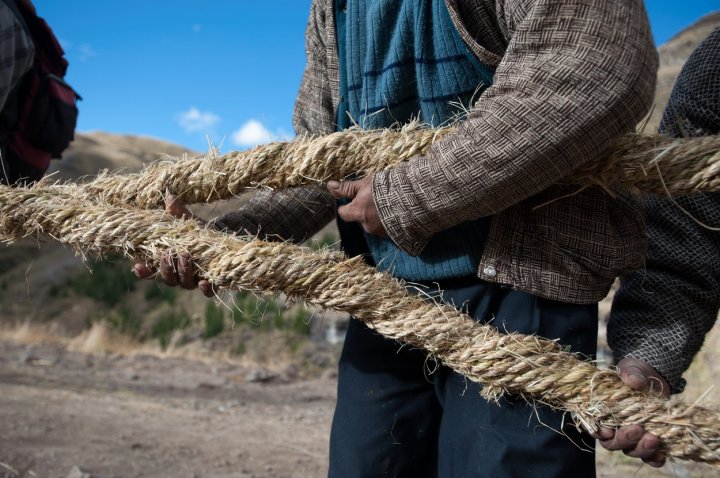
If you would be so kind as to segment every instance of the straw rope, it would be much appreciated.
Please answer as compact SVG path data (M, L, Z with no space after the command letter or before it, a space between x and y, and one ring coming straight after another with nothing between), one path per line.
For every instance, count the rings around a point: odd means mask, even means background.
M342 179L352 175L363 176L427 152L433 143L455 133L455 128L425 129L414 123L397 130L365 130L352 129L316 138L301 137L288 142L269 143L246 151L234 152L221 156L200 157L154 163L140 173L124 175L104 174L83 187L88 197L108 203L146 208L163 207L163 192L169 191L188 204L210 202L230 198L256 187L279 189L326 182L331 179ZM677 195L720 190L720 136L678 139L657 135L630 134L621 138L611 150L590 162L562 182L571 184L600 186L606 189L615 184L623 184L644 193Z
M720 415L697 405L689 406L680 401L651 398L624 385L615 372L598 370L592 364L562 350L556 342L536 337L517 334L500 335L495 328L477 323L466 315L447 305L437 304L410 294L403 283L364 264L359 258L347 259L344 255L327 251L318 253L290 244L247 240L198 227L196 222L173 219L163 212L119 208L90 202L53 188L15 189L0 187L0 235L7 243L25 236L46 234L84 254L100 255L116 253L157 266L163 252L189 252L205 277L220 288L283 292L292 298L322 307L350 313L383 335L427 350L456 371L485 385L484 396L495 399L504 393L512 393L570 412L575 420L591 431L601 425L613 427L638 423L661 438L664 449L671 457L705 462L720 467Z

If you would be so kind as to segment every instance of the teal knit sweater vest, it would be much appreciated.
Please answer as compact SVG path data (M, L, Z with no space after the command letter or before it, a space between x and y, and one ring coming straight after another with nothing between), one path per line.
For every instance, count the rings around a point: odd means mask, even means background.
M462 118L465 111L492 82L493 70L481 63L467 48L454 26L443 0L337 0L335 11L340 65L340 104L338 110L338 129L342 130L354 124L366 129L382 128L405 123L417 117L425 123L437 126ZM365 239L377 267L405 280L422 281L468 276L476 274L489 224L488 218L463 223L433 236L419 256L410 256L389 240L366 234Z

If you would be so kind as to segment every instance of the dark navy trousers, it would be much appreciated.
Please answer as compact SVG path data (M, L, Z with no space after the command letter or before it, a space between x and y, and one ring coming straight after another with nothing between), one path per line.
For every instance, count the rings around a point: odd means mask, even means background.
M594 439L577 431L570 417L546 407L532 407L522 400L506 396L498 404L485 401L480 395L481 386L428 358L427 353L384 338L353 318L350 323L339 365L338 399L331 431L329 476L333 478L376 477L431 477L450 478L473 477L593 478L595 474ZM429 286L424 292L441 289L443 300L468 313L477 321L494 325L501 331L514 331L555 339L575 352L594 358L596 350L597 324L597 306L568 304L544 299L473 278L451 280Z

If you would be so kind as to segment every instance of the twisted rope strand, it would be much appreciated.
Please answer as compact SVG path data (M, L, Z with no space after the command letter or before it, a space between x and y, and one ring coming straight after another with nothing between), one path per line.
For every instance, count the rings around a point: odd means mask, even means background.
M353 129L316 138L300 137L291 141L271 143L244 151L234 152L221 156L200 157L152 163L140 173L125 175L104 174L83 186L85 193L94 200L119 205L132 205L143 209L162 208L164 194L167 190L188 204L203 203L232 198L254 187L281 189L323 183L333 179L342 179L353 175L364 176L379 169L386 168L427 151L434 142L453 132L451 128L435 130L421 128L414 122L399 130L379 130L365 131Z
M234 152L221 156L202 157L153 163L140 173L125 175L104 174L83 186L85 193L95 200L120 205L131 205L145 209L163 207L163 195L167 190L189 204L211 202L236 196L251 188L261 187L279 189L323 183L331 179L343 179L352 175L363 176L428 152L433 143L454 133L456 128L428 129L413 123L398 130L366 130L352 129L317 138L301 137L288 142L269 143L246 151ZM608 187L618 183L648 194L677 195L720 190L720 136L676 139L658 135L627 134L610 151L593 160L565 179L563 183Z
M590 363L563 351L556 342L532 336L499 333L495 328L480 324L448 305L434 303L409 293L404 283L365 265L359 258L348 259L342 254L328 251L317 253L295 245L248 240L197 227L196 222L176 220L159 211L114 208L93 203L64 193L56 188L12 189L3 186L0 190L0 234L6 243L30 235L46 234L80 252L98 256L119 252L134 260L143 260L157 268L162 252L189 252L205 276L219 288L282 292L293 298L324 308L350 313L384 336L427 350L456 371L485 386L483 394L489 399L509 392L570 412L575 420L589 430L596 430L599 425L614 427L637 423L661 438L664 450L673 458L701 461L720 468L720 416L714 411L677 400L664 400L648 397L625 386L615 372L599 370Z

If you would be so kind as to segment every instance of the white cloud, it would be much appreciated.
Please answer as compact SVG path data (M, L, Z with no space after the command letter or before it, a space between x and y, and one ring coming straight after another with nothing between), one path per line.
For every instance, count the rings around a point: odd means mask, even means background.
M67 39L58 37L58 40L63 50L67 52L72 46L72 43L69 41Z
M183 128L186 133L203 132L209 132L216 124L220 122L220 117L212 112L203 112L192 106L189 110L177 115L177 123Z
M289 135L282 129L272 132L264 125L259 121L255 119L251 119L246 122L236 131L232 135L232 140L235 145L242 147L250 147L278 140L284 140L289 139Z
M91 45L87 44L81 44L78 49L79 57L79 61L84 62L97 55L96 51L93 49Z

